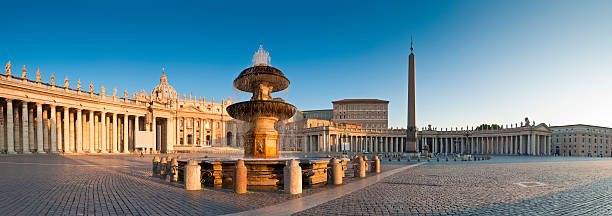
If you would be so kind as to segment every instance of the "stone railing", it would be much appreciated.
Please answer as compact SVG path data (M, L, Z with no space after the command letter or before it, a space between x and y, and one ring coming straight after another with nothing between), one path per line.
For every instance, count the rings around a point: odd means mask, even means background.
M50 90L59 92L68 93L80 96L85 97L89 96L89 98L100 98L98 99L113 101L139 105L146 104L146 102L139 101L125 97L120 97L98 93L91 91L83 91L82 89L78 89L62 86L52 84L39 81L32 80L25 78L13 76L10 76L6 74L0 74L0 79L8 81L12 81L16 84L26 85L39 87L46 88Z

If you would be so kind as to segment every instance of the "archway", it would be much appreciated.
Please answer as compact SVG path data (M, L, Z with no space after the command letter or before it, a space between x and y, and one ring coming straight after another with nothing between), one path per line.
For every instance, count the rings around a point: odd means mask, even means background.
M232 134L231 132L227 132L226 137L226 142L227 146L231 146L232 140Z

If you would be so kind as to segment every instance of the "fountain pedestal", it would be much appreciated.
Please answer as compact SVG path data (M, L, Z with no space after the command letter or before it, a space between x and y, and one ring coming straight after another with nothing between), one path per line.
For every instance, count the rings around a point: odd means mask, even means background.
M253 121L250 129L245 135L245 156L249 157L260 158L279 158L278 151L279 147L278 138L278 132L274 128L274 123L279 119L272 117L256 117Z

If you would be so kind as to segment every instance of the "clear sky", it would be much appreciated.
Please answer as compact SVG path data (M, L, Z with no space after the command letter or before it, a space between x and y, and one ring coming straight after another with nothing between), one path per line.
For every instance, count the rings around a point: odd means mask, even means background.
M71 1L3 1L0 13L0 64L12 60L14 74L21 74L21 67L25 64L33 80L35 68L40 68L46 81L52 72L61 83L66 75L74 85L79 77L86 87L92 80L98 92L101 84L107 89L118 88L118 93L126 89L131 93L145 89L148 93L158 83L162 67L166 67L169 81L181 95L187 93L217 99L231 97L233 101L248 100L248 95L232 89L232 80L251 63L251 58L261 42L270 53L272 65L282 70L291 81L290 89L274 96L285 98L302 110L331 108L331 101L346 98L375 98L389 100L390 127L406 127L407 60L411 33L415 39L418 127L430 124L440 128L490 123L507 124L520 122L524 117L554 125L583 123L612 127L612 1L388 1Z

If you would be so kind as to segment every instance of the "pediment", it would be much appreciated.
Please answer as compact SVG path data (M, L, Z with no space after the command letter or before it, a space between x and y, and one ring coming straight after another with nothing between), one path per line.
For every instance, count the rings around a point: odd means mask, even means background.
M177 111L180 112L198 113L204 113L204 111L198 108L191 105L186 105L188 106L183 106L183 107L178 109Z
M539 131L547 132L551 132L550 128L544 123L539 123L541 124L536 125L534 129L534 130Z

